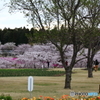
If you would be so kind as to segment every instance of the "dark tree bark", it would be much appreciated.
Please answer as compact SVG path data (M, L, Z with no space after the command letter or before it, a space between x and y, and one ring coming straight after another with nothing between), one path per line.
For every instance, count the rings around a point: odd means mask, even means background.
M92 49L89 49L92 47L88 48L88 52L87 63L88 75L89 78L92 78L93 76L92 70L93 64L94 53Z
M71 80L72 70L73 69L69 68L69 65L65 71L66 72L65 81L65 87L63 88L67 89L71 89Z

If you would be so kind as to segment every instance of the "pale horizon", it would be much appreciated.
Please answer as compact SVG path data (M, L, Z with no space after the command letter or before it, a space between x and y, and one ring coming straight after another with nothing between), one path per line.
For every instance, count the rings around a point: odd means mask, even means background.
M9 28L13 29L18 28L25 27L30 29L31 27L32 29L32 24L31 24L27 22L27 18L25 18L24 14L20 13L21 12L11 13L13 14L9 13L9 9L10 8L6 7L3 6L5 2L1 0L0 5L0 29ZM7 2L9 0L5 1Z

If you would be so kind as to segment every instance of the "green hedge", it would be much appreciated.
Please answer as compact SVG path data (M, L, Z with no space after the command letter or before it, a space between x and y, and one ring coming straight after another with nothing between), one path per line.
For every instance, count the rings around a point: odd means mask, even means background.
M12 97L10 95L6 95L2 94L0 96L0 100L12 100Z
M57 76L64 75L65 72L63 71L48 71L48 69L0 69L0 76L4 77L15 76Z

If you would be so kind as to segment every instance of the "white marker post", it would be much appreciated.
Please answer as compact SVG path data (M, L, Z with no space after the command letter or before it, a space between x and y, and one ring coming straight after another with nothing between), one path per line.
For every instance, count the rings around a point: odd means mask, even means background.
M31 99L31 94L33 90L33 78L34 77L30 76L28 78L28 90L30 93L30 97Z

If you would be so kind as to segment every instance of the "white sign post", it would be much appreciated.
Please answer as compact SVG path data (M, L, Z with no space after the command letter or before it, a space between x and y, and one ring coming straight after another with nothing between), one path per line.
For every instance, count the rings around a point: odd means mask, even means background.
M28 78L28 90L30 93L30 99L31 97L31 93L33 90L33 78L34 77L30 76Z

